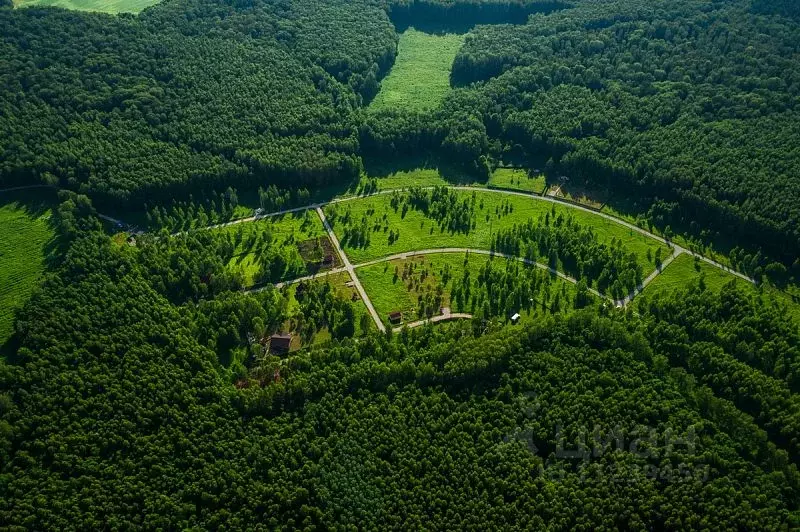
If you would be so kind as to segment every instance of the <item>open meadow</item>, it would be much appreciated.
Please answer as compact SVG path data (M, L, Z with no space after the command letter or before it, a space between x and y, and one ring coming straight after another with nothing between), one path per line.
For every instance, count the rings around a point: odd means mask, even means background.
M370 105L370 110L397 109L423 111L437 108L450 90L450 74L453 62L458 51L463 44L465 36L456 34L432 35L410 28L400 35L396 61L390 72L382 82L380 91Z
M50 222L51 203L40 194L35 200L32 194L16 193L2 193L0 197L0 272L0 345L12 335L14 314L27 300L44 271L47 248L53 243L54 235Z
M540 194L544 191L546 184L545 176L542 174L536 174L529 170L518 168L497 168L492 174L488 182L488 186L492 188L500 188Z
M634 253L643 271L648 273L655 268L653 260L657 249L661 247L664 258L668 253L668 248L655 240L603 217L567 206L525 197L480 190L457 190L456 193L461 201L470 201L474 194L476 207L474 226L464 231L452 231L440 228L436 221L417 209L395 210L392 206L392 194L355 199L326 207L326 214L349 257L354 264L400 253L423 249L458 247L477 249L490 249L493 234L531 220L536 221L545 217L572 216L579 224L591 227L600 242L621 241L628 250ZM346 225L341 218L349 218L352 224L358 225L365 219L368 232L368 243L353 244L345 236Z
M311 265L322 262L328 253L326 249L327 235L318 216L310 209L302 212L261 219L251 223L242 223L212 230L230 236L234 244L234 254L227 265L233 270L240 269L244 279L244 286L252 286L260 281L257 276L266 268L274 268L275 264L266 264L264 258L264 250L268 247L279 249L288 271L295 277L311 273Z
M137 13L148 7L158 3L161 0L14 0L14 6L19 8L28 7L57 7L74 10L100 12L112 14L121 13Z

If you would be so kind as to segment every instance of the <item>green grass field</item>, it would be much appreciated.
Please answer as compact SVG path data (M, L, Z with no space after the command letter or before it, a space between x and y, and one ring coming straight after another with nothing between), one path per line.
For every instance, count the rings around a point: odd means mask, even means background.
M0 197L0 344L4 343L13 332L14 313L24 304L35 287L44 270L47 247L53 242L54 234L49 221L51 204L48 200L34 199L32 194L10 194L2 193Z
M426 186L448 185L453 184L442 176L439 170L435 168L421 168L407 171L399 171L393 172L385 176L374 178L378 186L378 190L387 190L407 188L413 186L428 187ZM372 176L361 178L360 187L363 188L368 181Z
M479 289L476 280L482 267L488 262L495 268L501 269L506 266L507 260L500 258L490 258L483 255L466 256L459 253L443 253L418 256L385 262L357 269L356 272L380 317L385 320L391 312L398 311L403 313L404 322L408 323L425 318L418 314L418 298L427 294L433 294L445 275L445 268L449 268L449 280L444 285L441 306L450 307L452 312L474 313L476 309L457 307L451 300L451 290L455 283L463 279L465 271L469 271L473 293ZM574 301L576 289L574 285L558 278L547 277L551 281L550 298L546 301L536 300L537 307L543 303L549 308L557 292L562 292L562 301ZM413 265L413 273L404 279L403 274L406 265ZM529 266L519 265L522 269L534 268Z
M267 218L250 223L243 223L213 230L232 235L236 244L235 254L228 264L231 269L241 269L244 277L244 286L252 286L255 281L255 276L261 268L257 243L265 233L270 233L274 244L287 250L286 257L291 263L300 265L304 262L297 247L299 243L327 235L319 218L314 211L308 210L303 212L277 217Z
M736 280L738 286L754 294L762 293L786 305L790 316L796 323L800 324L800 304L794 303L789 295L771 286L758 287L739 278L717 267L702 261L697 261L691 256L687 254L682 254L671 263L645 288L643 295L651 295L661 291L671 291L683 289L693 282L697 282L702 275L706 287L711 290L718 291L731 280Z
M354 302L356 311L355 318L355 336L361 336L366 333L361 328L361 317L369 314L366 306L360 298L354 301L353 294L357 294L356 289L346 285L351 281L349 273L340 273L331 275L311 282L322 283L329 282L337 296L347 300ZM290 316L298 310L299 304L295 296L296 291L298 284L292 284L284 288L286 294L288 298L287 312ZM317 344L330 340L331 336L327 328L316 332L312 343ZM375 324L370 316L368 332L375 330ZM285 327L290 329L290 323L286 322Z
M19 8L26 7L57 7L74 10L101 12L112 14L121 13L137 13L150 6L159 2L161 0L14 0L14 6Z
M712 265L702 261L696 262L694 258L687 254L682 254L666 267L645 289L643 294L651 294L661 291L671 291L683 289L692 282L698 280L704 273L704 282L709 289L718 290L736 277ZM741 279L740 285L752 286Z
M450 74L453 62L458 51L464 42L465 36L456 34L436 35L427 34L410 28L400 36L396 61L389 74L381 83L381 90L370 105L370 110L393 109L403 109L421 111L429 110L438 107L450 90Z
M655 267L653 262L647 259L648 248L652 257L658 247L663 247L662 253L665 258L669 252L667 248L655 240L598 215L551 202L487 191L458 191L459 195L468 198L474 193L478 204L483 204L483 208L477 211L477 227L467 233L442 232L434 220L427 217L420 211L409 210L403 218L400 211L395 212L390 204L391 194L355 199L325 208L328 214L334 210L343 215L350 208L352 219L359 220L366 214L371 226L380 225L380 230L371 233L369 246L356 248L345 245L345 250L354 264L409 251L449 247L460 247L478 249L489 249L493 232L536 219L555 209L555 214L572 215L579 223L592 226L600 242L609 241L613 238L620 239L628 249L636 254L644 272L650 273ZM494 213L505 202L509 202L514 211L507 215L498 215ZM400 236L395 242L389 244L389 228L399 232ZM334 223L334 231L341 240L343 233L343 223ZM381 222L385 213L387 221Z
M539 194L543 192L546 186L545 176L541 174L535 176L525 169L511 168L497 168L492 174L487 185L490 187L517 190Z

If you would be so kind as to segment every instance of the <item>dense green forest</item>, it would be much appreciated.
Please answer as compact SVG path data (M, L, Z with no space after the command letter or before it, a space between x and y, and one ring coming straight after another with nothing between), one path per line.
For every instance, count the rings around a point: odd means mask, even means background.
M275 291L244 299L232 291L199 305L180 303L131 250L104 236L85 199L71 196L57 210L56 224L68 249L60 266L50 274L16 322L18 349L0 369L3 384L0 447L2 462L0 520L9 525L35 529L123 527L282 528L380 527L399 528L530 527L560 529L636 528L770 528L798 525L798 458L795 396L800 334L780 321L781 309L729 286L717 294L700 286L643 300L637 313L586 310L544 317L526 328L462 325L344 340L291 357L265 385L255 384L274 372L258 368L235 388L224 368L227 353L242 333L279 321L280 297Z
M495 160L512 157L548 162L551 179L563 174L614 194L664 227L762 252L791 266L800 251L798 175L798 25L794 4L744 1L619 2L487 2L267 1L168 0L139 14L115 17L45 8L0 10L2 102L0 184L54 183L91 195L101 205L170 199L174 193L233 184L313 186L357 179L364 155L398 155L422 151L434 152L480 174ZM414 23L424 29L428 21L446 31L470 31L453 65L452 81L459 86L434 114L400 109L365 115L359 110L375 96L395 57L398 31Z
M0 313L13 334L0 347L0 528L12 530L173 529L285 529L786 530L800 528L800 331L789 307L800 283L800 15L794 2L757 0L166 0L135 15L74 12L50 7L18 7L0 0L0 189L48 184L26 193L47 205L16 203L3 215L17 225L0 226L0 274L17 280L25 266L36 267L23 286L0 287L15 304ZM395 62L399 32L410 29L463 39L440 103L424 111L388 105L367 110ZM571 183L607 197L618 218L547 197L442 186L447 179L484 183L500 165L512 175L544 175L548 186ZM415 170L420 159L442 163L433 180L393 172L403 191L384 188L365 162L378 160L388 168ZM677 255L696 273L624 300ZM414 320L462 311L461 321L381 327L405 296ZM379 317L359 280L371 288L393 277L399 287L382 294ZM729 250L720 263L690 253L700 242ZM703 267L720 274L709 288ZM431 256L455 245L448 260ZM272 345L288 336L295 346Z

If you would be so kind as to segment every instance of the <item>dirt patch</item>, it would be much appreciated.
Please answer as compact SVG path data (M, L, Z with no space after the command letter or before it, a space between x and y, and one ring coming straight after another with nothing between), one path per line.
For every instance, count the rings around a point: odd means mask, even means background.
M328 236L324 236L313 239L306 240L297 244L300 255L305 262L307 266L309 273L316 273L322 271L338 268L342 266L341 260L335 250L333 245Z

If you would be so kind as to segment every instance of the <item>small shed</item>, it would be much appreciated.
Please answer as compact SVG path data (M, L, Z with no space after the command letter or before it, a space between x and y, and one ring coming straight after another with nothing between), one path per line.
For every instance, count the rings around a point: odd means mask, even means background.
M519 313L514 313L510 318L511 322L515 325L520 321L521 317Z
M396 325L401 323L402 321L402 313L399 311L394 311L389 314L389 322Z
M270 352L279 355L288 353L290 349L292 340L292 336L289 334L284 335L278 334L270 336L269 347Z

